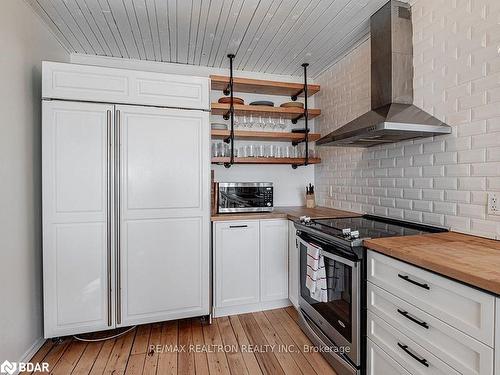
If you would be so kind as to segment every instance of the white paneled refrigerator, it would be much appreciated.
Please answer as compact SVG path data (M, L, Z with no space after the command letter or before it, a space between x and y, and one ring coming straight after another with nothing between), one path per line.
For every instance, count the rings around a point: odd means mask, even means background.
M124 326L209 314L210 152L209 113L204 111L51 100L43 100L43 127L42 125L44 314L46 338L114 328Z

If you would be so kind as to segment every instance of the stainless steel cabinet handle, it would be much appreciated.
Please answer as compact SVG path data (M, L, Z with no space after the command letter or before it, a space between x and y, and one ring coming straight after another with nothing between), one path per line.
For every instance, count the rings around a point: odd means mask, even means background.
M116 304L115 308L116 310L116 323L121 325L121 267L120 224L121 217L120 202L120 182L121 174L120 151L120 130L121 114L119 110L116 110L115 119L115 193L115 235L116 257L116 278L115 282L116 286L115 288Z
M111 148L112 144L111 139L112 114L111 110L107 110L107 133L106 137L107 147L107 164L106 168L107 180L107 210L106 214L107 232L107 304L108 326L112 326L112 277L111 278L112 270L111 262L112 258L112 245L111 236L112 232L111 219L111 193L112 195L111 186L111 165L110 167L112 150Z

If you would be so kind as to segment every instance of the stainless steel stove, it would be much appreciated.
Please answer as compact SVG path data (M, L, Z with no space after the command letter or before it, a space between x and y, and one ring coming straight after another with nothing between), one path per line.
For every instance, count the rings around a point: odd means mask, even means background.
M370 215L364 215L359 217L313 220L302 220L296 223L300 262L300 295L299 299L301 323L301 327L313 342L322 349L323 354L339 375L350 374L362 374L364 370L365 349L364 340L366 333L366 250L363 246L363 239L413 235L446 231L446 229ZM324 265L325 293L320 301L307 286L308 270L311 266L310 259L314 249Z

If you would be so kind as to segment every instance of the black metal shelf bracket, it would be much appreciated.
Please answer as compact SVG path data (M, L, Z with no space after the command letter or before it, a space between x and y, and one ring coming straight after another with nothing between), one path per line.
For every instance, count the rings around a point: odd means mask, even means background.
M230 75L229 84L224 91L224 95L230 95L230 110L222 117L226 120L230 120L230 136L223 141L230 144L230 161L223 164L226 168L230 168L233 163L234 165L234 111L233 96L234 92L233 88L234 84L233 79L233 61L236 55L232 54L227 55L230 61Z
M300 66L302 66L304 70L304 86L302 90L292 97L292 100L296 100L299 94L304 93L304 110L303 114L296 118L291 120L293 124L297 123L298 119L304 118L305 128L305 132L303 142L305 142L305 158L304 163L300 164L293 164L291 168L295 169L299 166L307 166L309 163L309 141L308 110L308 96L307 73L307 68L309 65L308 63L304 63Z
M299 98L297 97L304 92L304 89L303 88L301 89L295 94L291 96L291 100L294 101L295 101Z

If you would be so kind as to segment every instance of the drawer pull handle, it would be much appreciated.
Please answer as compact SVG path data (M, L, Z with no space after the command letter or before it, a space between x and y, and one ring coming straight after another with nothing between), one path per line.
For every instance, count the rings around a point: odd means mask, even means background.
M409 278L410 277L406 275L402 275L398 273L398 277L408 282L418 286L425 289L430 290L430 288L428 284L424 283L420 283L416 281Z
M404 345L398 342L398 346L406 353L414 359L423 365L427 367L429 367L429 364L427 360L418 356L410 351L407 345Z
M230 228L244 228L248 227L248 225L230 225Z
M427 329L429 329L429 325L426 322L422 321L419 320L413 317L406 311L399 309L397 309L398 312L406 318L415 323Z

